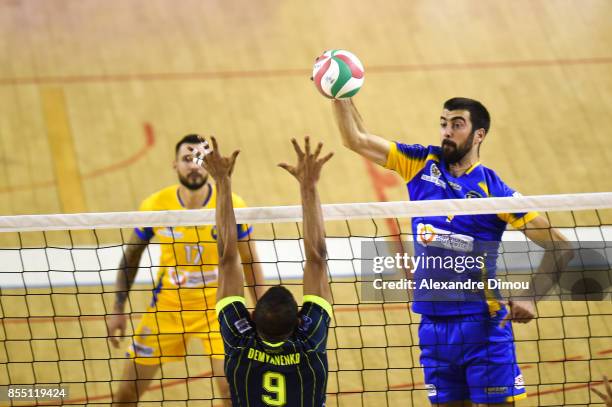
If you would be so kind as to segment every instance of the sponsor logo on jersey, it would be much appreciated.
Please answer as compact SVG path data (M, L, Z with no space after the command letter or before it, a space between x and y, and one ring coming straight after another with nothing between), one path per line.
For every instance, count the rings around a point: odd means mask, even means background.
M304 331L308 330L308 329L312 323L312 319L309 317L305 315L303 315L301 321L300 327L298 328L302 331Z
M471 252L473 249L473 244L474 238L470 236L455 233L435 227L430 224L419 223L417 226L417 242L425 247L429 246L462 252Z
M175 229L171 227L166 227L157 230L157 234L168 237L178 239L183 237L185 233L181 232L180 232Z
M508 387L500 386L498 387L487 387L485 390L486 393L491 394L504 394L508 392Z
M476 198L482 198L482 195L476 191L472 190L465 194L465 198L469 199Z
M152 347L146 346L137 342L134 341L131 346L133 352L134 352L135 356L144 357L148 357L152 356L154 351Z
M247 318L242 318L235 322L234 321L234 325L240 334L242 334L252 329L252 328Z
M448 181L448 184L455 190L460 191L462 190L462 186L454 182L450 181Z
M201 287L207 284L217 281L218 271L216 268L211 271L187 271L175 268L176 267L169 267L168 270L169 279L172 284L176 286L187 287Z
M524 379L522 374L519 374L519 375L515 377L514 384L515 389L519 390L524 389Z
M446 183L442 180L440 180L441 173L437 166L433 163L432 163L430 167L430 174L432 175L422 174L421 179L432 183L445 189L446 187Z
M431 384L426 384L427 392L428 396L431 397L437 396L437 391L435 385Z

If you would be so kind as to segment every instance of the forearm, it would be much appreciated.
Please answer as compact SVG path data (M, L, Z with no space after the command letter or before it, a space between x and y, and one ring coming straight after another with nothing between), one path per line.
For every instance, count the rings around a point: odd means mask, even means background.
M315 185L305 186L301 185L301 193L303 213L304 237L304 241L306 261L317 263L321 263L325 261L326 257L326 250L324 224L321 206L318 192Z
M116 294L114 307L114 311L118 313L124 312L129 293L137 274L141 255L144 248L144 247L128 247L120 264L115 286L116 290Z
M222 262L238 257L237 232L237 228L232 199L231 186L231 179L228 177L216 181L217 189L216 223L218 231L217 245L218 249L219 261Z
M229 177L216 179L217 191L216 222L218 230L217 244L219 257L219 284L217 292L217 299L237 295L244 296L244 274L238 249L237 228L232 200L231 187L231 181Z
M363 129L363 125L353 104L347 100L334 100L333 102L334 114L342 139L344 145L349 148L356 149L360 146Z

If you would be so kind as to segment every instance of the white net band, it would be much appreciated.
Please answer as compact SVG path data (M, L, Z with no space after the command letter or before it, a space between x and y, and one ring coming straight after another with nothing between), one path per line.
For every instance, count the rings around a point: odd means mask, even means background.
M404 218L422 216L440 216L515 213L534 211L549 212L573 210L612 209L612 192L595 193L527 196L504 198L466 199L440 200L337 204L322 205L325 221L357 219ZM215 210L179 211L92 213L45 215L0 216L0 232L19 232L49 230L71 230L169 226L183 226L215 224ZM288 206L240 208L235 210L237 222L245 224L298 222L302 220L302 208L297 206Z

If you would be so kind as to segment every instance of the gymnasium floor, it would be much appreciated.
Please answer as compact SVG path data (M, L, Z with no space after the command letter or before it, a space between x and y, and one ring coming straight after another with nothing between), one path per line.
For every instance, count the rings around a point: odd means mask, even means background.
M293 157L289 137L311 135L336 153L319 183L323 203L405 200L405 190L396 177L389 177L342 147L328 101L319 95L308 79L314 58L328 48L346 48L359 56L366 67L365 85L355 100L369 130L393 140L438 145L438 118L443 100L460 95L480 99L492 113L492 127L481 151L483 162L524 195L612 191L610 132L612 125L612 3L606 0L430 1L388 0L381 4L343 0L331 2L186 0L78 1L7 0L0 3L0 215L134 210L147 195L176 181L171 165L176 141L188 132L217 135L224 150L241 148L233 187L252 207L299 203L297 185L275 165ZM104 305L87 294L15 297L14 292L2 290L2 317L42 316L37 320L6 320L0 333L0 364L11 372L0 372L0 385L13 381L54 380L60 375L76 382L90 380L86 388L71 387L74 400L82 403L86 391L92 401L106 403L117 361L123 352L110 352L104 337ZM330 347L331 367L343 373L330 375L329 392L342 394L330 397L328 405L423 405L425 399L415 339L417 318L399 304L388 304L382 314L378 305L338 307ZM590 394L584 383L609 373L612 348L612 307L610 303L545 303L537 323L516 327L519 354L531 398L519 405L590 404ZM207 398L210 393L206 358L190 356L187 369L180 363L166 369L159 389L147 397L179 398L189 394ZM337 302L356 304L353 284L334 286ZM85 318L62 318L52 323L53 309L57 314L93 315ZM148 292L134 295L132 303L146 305ZM59 332L74 338L47 341ZM10 341L29 338L31 342Z

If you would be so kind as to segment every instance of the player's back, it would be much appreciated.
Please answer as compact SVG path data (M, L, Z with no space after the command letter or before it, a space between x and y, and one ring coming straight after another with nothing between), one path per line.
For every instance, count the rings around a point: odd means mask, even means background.
M326 350L327 334L330 322L331 306L324 299L314 296L304 296L304 304L299 315L300 325L287 340L277 343L269 343L262 340L257 334L242 297L227 297L217 303L217 310L225 346L225 372L230 386L233 406L317 406L324 406L328 366Z

